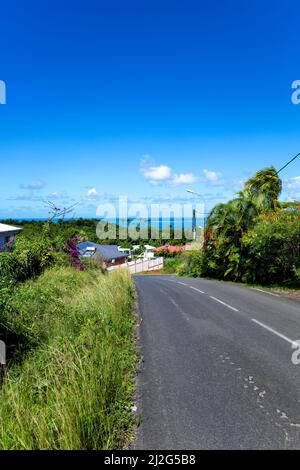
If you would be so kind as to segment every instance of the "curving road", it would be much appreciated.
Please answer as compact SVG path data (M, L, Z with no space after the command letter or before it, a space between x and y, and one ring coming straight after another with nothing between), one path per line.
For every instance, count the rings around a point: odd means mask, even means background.
M284 298L247 287L216 281L147 275L135 277L138 294L140 319L140 343L143 360L138 378L138 391L137 406L141 421L135 445L136 449L286 449L300 448L300 366L292 363L292 354L298 351L292 348L293 340L300 340L300 302Z

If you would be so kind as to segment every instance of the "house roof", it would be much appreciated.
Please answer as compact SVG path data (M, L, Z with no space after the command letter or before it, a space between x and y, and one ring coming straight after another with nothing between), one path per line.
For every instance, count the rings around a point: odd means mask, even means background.
M9 232L18 232L22 230L22 228L17 227L1 223L0 224L0 233Z
M100 255L106 261L114 259L123 258L127 256L127 254L118 251L118 245L102 245L92 242L86 241L88 242L83 242L78 244L78 248L82 257L86 257L95 256L96 253ZM92 247L96 250L91 250Z
M144 248L149 251L154 250L155 250L155 246L152 246L147 244L143 246L145 247Z
M184 250L188 247L185 245L178 246L168 245L165 245L158 247L153 251L157 252L165 250L169 251L171 253L175 252L179 252Z

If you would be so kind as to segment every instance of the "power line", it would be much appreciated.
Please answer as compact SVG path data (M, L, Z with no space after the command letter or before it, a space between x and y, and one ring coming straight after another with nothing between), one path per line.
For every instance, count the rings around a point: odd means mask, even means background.
M277 174L279 174L279 172L280 172L284 169L292 162L300 155L300 153L299 153L295 156L289 161L281 168L277 171Z

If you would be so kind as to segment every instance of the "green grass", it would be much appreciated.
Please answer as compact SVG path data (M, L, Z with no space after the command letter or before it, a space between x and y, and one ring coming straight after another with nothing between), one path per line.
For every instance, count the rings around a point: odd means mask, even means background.
M92 271L81 272L66 268L49 270L35 281L30 281L19 287L7 306L3 321L6 330L20 336L26 344L20 363L14 361L9 368L0 391L0 449L102 449L123 448L132 426L131 401L136 361L134 304L135 296L133 284L129 275L120 271L105 275Z
M161 274L173 274L177 273L177 269L182 265L183 261L181 257L179 256L171 258L165 258L164 261L164 267L160 271Z

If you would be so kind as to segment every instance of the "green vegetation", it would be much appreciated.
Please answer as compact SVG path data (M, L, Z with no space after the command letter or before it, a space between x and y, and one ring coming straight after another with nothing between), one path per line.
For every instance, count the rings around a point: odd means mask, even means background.
M136 358L135 341L134 286L130 277L126 272L105 273L102 264L96 260L79 260L77 241L96 238L96 221L52 221L53 217L46 222L26 222L21 224L11 221L7 222L23 226L23 232L17 236L14 244L10 243L5 247L7 251L0 253L0 338L6 342L8 365L1 382L0 393L0 449L101 449L122 448L130 436L132 425L131 405ZM54 216L59 211L53 206Z
M16 243L8 250L10 252L0 253L0 300L1 298L1 290L7 288L12 289L18 283L39 275L47 268L56 264L67 264L67 258L62 251L64 243L62 236L50 236L48 225L44 225L41 231L36 233L35 237L29 240L22 234L16 237Z
M177 272L178 267L182 264L182 261L180 257L178 256L174 257L166 258L164 260L164 265L163 270L160 270L160 273L169 274Z
M47 230L53 240L60 241L69 239L76 237L81 241L89 241L102 244L116 244L126 248L132 248L132 245L141 244L141 245L148 244L156 246L166 245L164 244L180 245L186 243L186 237L180 238L182 234L179 230L175 231L170 225L170 238L164 238L161 230L151 229L150 225L147 230L142 232L143 237L136 240L129 237L125 240L119 238L119 226L102 222L97 219L86 219L82 218L76 219L61 219L57 220L53 217L46 222L36 220L20 221L11 219L1 221L4 223L21 227L23 228L22 234L17 237L32 241L35 241L37 237L42 235ZM97 234L97 227L99 223L103 227L103 231L116 235L114 238L100 239ZM155 238L151 239L151 231L154 232ZM168 232L165 227L163 232Z
M300 285L300 217L298 211L280 211L273 214L261 214L254 228L242 236L242 242L245 264L242 280L253 283L289 285Z
M266 284L273 283L282 283L286 285L294 285L298 283L298 272L300 265L300 248L299 241L300 233L299 212L297 208L285 209L281 208L278 198L281 191L282 184L275 168L271 167L257 172L254 177L246 181L244 190L239 193L237 198L226 204L220 204L214 208L208 219L202 263L202 275L237 281Z
M76 242L86 240L97 241L96 220L59 221L55 224L50 218L47 223L33 222L23 224L24 231L6 253L0 253L0 335L8 347L9 366L3 378L0 390L0 449L101 449L122 448L129 436L132 423L131 404L136 357L135 344L134 287L129 274L119 271L106 275L100 265L89 260L80 262ZM280 203L281 181L275 169L271 167L258 172L246 182L243 190L231 201L217 205L208 217L202 250L188 251L172 255L164 251L165 260L164 272L197 277L202 276L248 283L292 287L300 286L300 221L298 204ZM181 243L187 240L148 240L149 244ZM131 247L133 240L122 241L123 246ZM119 244L118 239L105 241Z
M202 273L202 253L199 251L189 251L182 254L176 267L176 271L178 275L196 277L200 277Z
M175 271L180 275L203 276L221 279L267 285L274 284L286 286L300 286L300 204L294 203L285 203L281 204L278 200L281 190L282 184L275 168L271 167L259 171L245 183L244 189L238 193L237 197L227 203L218 204L212 211L207 220L203 250L197 253L191 252L180 256L182 262L176 261Z
M48 270L36 279L17 285L2 307L1 328L5 339L14 337L19 340L10 345L9 355L11 362L0 389L0 449L109 449L122 447L132 424L131 410L132 382L135 369L136 353L134 343L135 326L134 307L134 288L129 274L119 271L106 276L95 269L82 272L73 268L55 267Z

